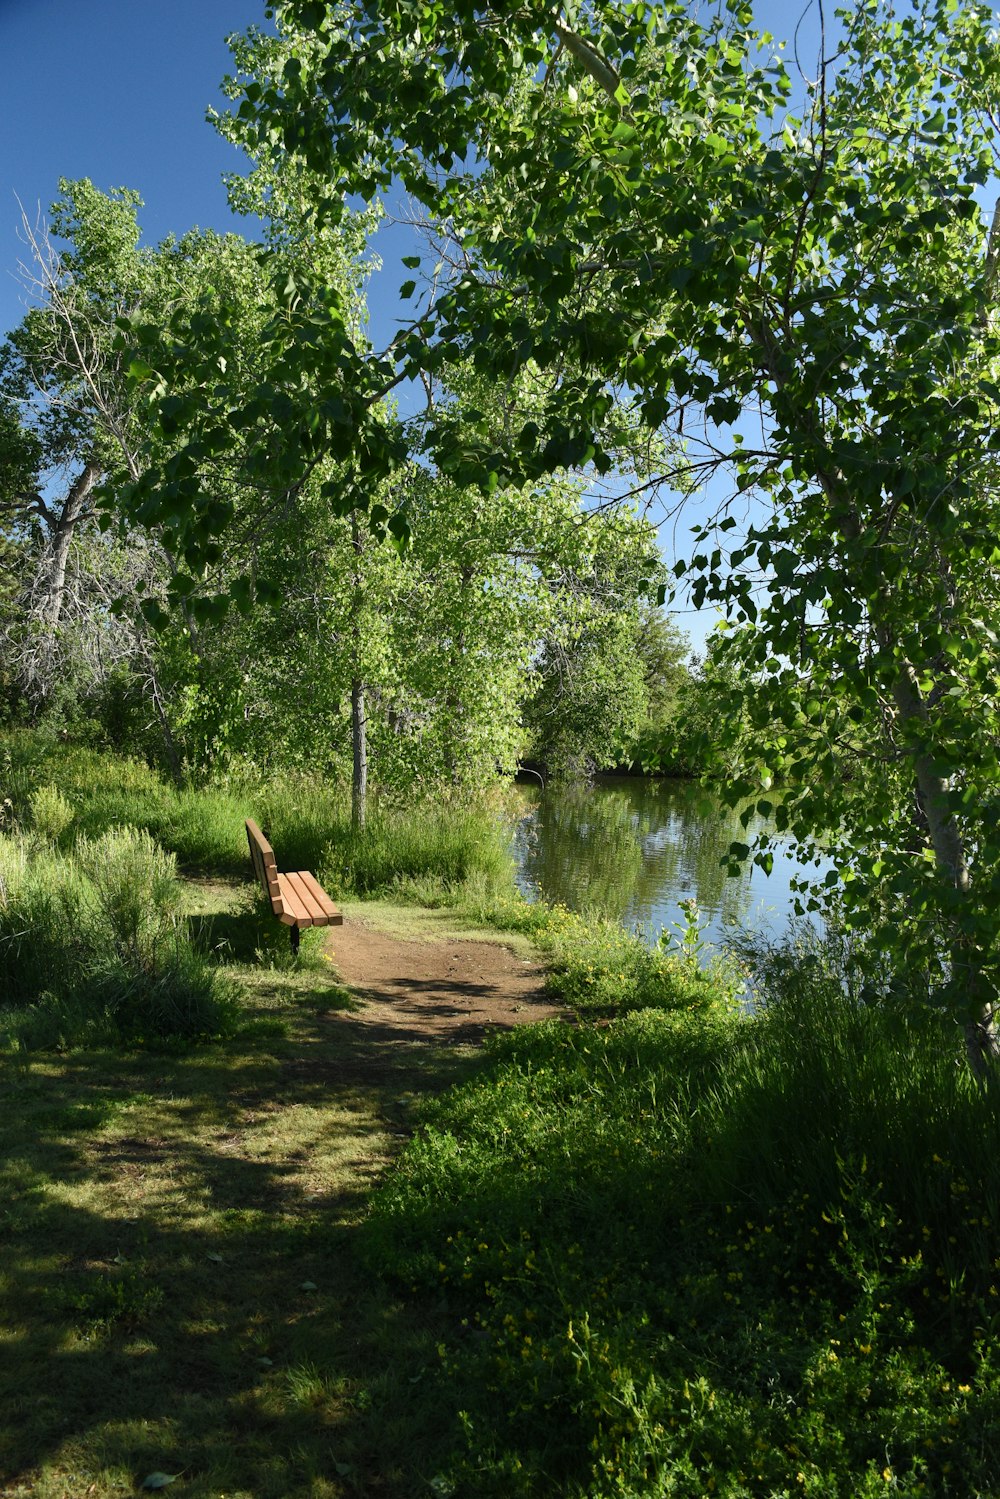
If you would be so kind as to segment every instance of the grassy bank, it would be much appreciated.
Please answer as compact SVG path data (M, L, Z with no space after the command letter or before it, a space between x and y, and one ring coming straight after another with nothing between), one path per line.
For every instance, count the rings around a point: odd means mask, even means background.
M29 829L42 822L42 829L60 849L69 850L81 835L93 838L123 824L146 832L166 851L174 854L181 873L244 877L250 865L243 821L251 816L264 828L278 852L281 867L313 869L334 896L370 896L402 891L416 898L427 892L439 899L474 877L484 889L499 890L509 881L509 866L493 807L472 808L461 801L411 798L404 806L375 804L363 834L351 828L350 791L298 773L261 777L248 771L230 776L221 784L174 786L142 762L60 743L42 735L24 732L0 742L0 787L8 818Z
M378 1198L366 1231L371 1262L428 1305L445 1300L456 1319L455 1336L441 1351L442 1407L450 1408L454 1446L450 1476L455 1493L614 1495L994 1494L1000 1484L996 1437L1000 1398L995 1340L1000 1286L996 1101L971 1087L936 1027L889 1027L878 1014L827 1008L820 1027L800 1012L775 1009L752 1020L649 1010L605 1026L535 1028L495 1042L486 1071L427 1110L424 1132Z
M5 1498L128 1494L151 1472L174 1477L171 1492L215 1499L334 1499L354 1495L544 1495L627 1499L993 1495L1000 1491L1000 1103L971 1083L954 1037L932 1017L899 1017L848 1001L819 965L786 963L752 1017L733 1004L734 974L643 946L611 924L525 903L504 892L502 854L487 819L430 809L387 815L365 841L351 840L321 787L171 789L133 765L21 745L7 775L19 829L8 826L7 913L29 885L9 849L42 871L13 931L48 932L47 958L6 970L21 1017L42 1012L69 952L88 984L137 953L140 973L181 934L212 983L237 1001L228 1023L179 1053L150 1031L91 1029L46 1050L24 1033L0 1057L0 1492ZM548 989L577 1016L493 1038L484 1054L396 1039L373 1068L330 960L308 944L294 965L248 881L233 880L246 814L270 818L275 841L340 888L455 905L454 929L517 931L545 955ZM75 915L48 931L41 894L61 878Z

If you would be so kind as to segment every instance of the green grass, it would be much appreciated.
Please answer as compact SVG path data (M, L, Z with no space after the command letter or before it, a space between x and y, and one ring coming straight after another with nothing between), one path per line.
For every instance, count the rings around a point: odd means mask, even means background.
M192 946L179 916L180 890L174 856L161 850L145 831L116 827L92 839L79 835L71 853L62 852L37 834L0 836L0 993L0 1038L13 1045L32 1048L114 1038L185 1043L228 1033L236 1021L236 1002L232 990Z
M5 1498L131 1493L150 1471L180 1475L170 1491L206 1499L344 1499L353 1495L558 1496L562 1499L755 1499L994 1495L1000 1491L1000 1091L973 1085L954 1035L932 1016L891 1011L844 997L838 963L815 952L766 955L753 1016L734 1003L741 972L648 949L612 924L505 895L503 848L483 817L449 806L383 813L352 840L342 801L309 781L176 792L139 765L22 741L8 752L6 794L24 828L3 838L7 991L21 984L19 1013L39 1024L0 1055L0 1482ZM379 892L370 919L411 937L503 930L544 953L550 992L580 1017L494 1037L482 1059L394 1038L373 1067L346 992L320 956L324 933L308 934L298 961L242 869L245 808L268 820L283 863L316 868L338 893ZM47 999L82 952L111 954L122 971L155 955L162 921L184 936L209 972L241 995L232 1032L178 1056L95 1031L46 1053ZM123 810L170 852L115 829ZM170 865L182 846L197 877L178 887ZM36 941L11 963L13 934L30 928Z
M500 821L492 807L474 809L454 799L372 807L364 832L352 828L349 789L292 771L267 777L230 775L225 785L174 786L138 761L62 744L38 734L25 732L6 737L0 749L0 784L12 819L69 849L80 835L94 837L123 824L148 832L162 848L174 854L183 873L243 876L250 865L243 822L251 816L262 826L276 850L280 869L313 869L335 897L395 895L416 903L448 905L471 878L494 893L510 886L510 862Z
M604 1025L534 1027L492 1041L490 1064L479 1076L425 1109L423 1130L379 1195L365 1231L370 1264L408 1289L415 1305L448 1304L460 1329L444 1349L436 1389L453 1447L447 1473L454 1492L490 1495L767 1496L986 1495L1000 1490L1000 1365L995 1340L1000 1324L1000 1103L970 1082L952 1037L934 1021L906 1024L828 996L821 1011L788 1003L740 1019L723 1008L644 1010Z

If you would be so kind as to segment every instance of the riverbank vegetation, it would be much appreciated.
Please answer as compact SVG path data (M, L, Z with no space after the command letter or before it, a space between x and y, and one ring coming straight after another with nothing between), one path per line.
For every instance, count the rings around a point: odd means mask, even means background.
M219 132L247 156L227 190L254 237L198 232L143 245L137 192L62 181L48 231L26 224L32 307L0 347L0 1059L11 1107L3 1114L3 1419L15 1497L167 1486L206 1496L559 1495L569 1499L996 1494L1000 1488L998 993L1000 986L1000 724L996 696L1000 245L976 194L997 173L1000 42L987 6L918 0L905 20L878 0L842 12L813 79L795 79L743 0L710 9L596 2L579 13L457 3L279 0L272 33L238 37ZM706 964L696 918L650 947L606 918L515 897L502 832L505 776L532 754L566 779L621 764L719 777L737 824L717 868L771 867L774 836L795 841L800 905L830 922L824 940L750 941ZM286 866L312 868L336 899L433 907L457 942L470 925L532 941L567 1019L492 1038L483 1051L386 1045L373 1063L329 933L308 933L296 959L247 878L244 817L263 823ZM366 332L373 235L404 188L435 254L407 254L397 335L379 351ZM675 586L727 616L696 665L665 607ZM699 502L688 556L664 557L647 507Z
M142 766L23 734L6 743L9 824L4 836L3 1192L6 1457L18 1493L49 1499L75 1483L102 1499L159 1471L191 1495L330 1496L371 1493L754 1496L990 1493L996 1486L998 1225L997 1098L960 1065L960 1034L929 1012L870 1003L843 983L843 953L819 944L745 947L738 959L700 967L696 926L649 948L615 924L513 896L493 821L477 812L373 814L365 831L351 829L350 793L312 785L176 788ZM241 815L265 810L346 898L361 890L451 907L451 929L521 933L545 955L547 988L569 1017L493 1037L484 1052L402 1046L372 1069L360 1030L329 1023L358 1002L336 981L336 933L292 958L244 869ZM150 1022L152 992L183 946L202 1006L198 1025ZM11 967L21 910L38 941Z
M451 1420L452 1448L444 1469L451 1492L492 1494L830 1496L992 1493L999 1479L993 1439L1000 1395L995 1350L997 1173L992 1151L997 1109L945 1055L933 1024L888 1027L884 1013L858 1010L831 995L818 1027L796 1002L737 1020L695 1009L642 1011L604 1028L534 1028L496 1042L482 1074L425 1111L425 1129L375 1203L365 1239L373 1264L425 1304L445 1304L454 1320L452 1338L442 1341L438 1379Z

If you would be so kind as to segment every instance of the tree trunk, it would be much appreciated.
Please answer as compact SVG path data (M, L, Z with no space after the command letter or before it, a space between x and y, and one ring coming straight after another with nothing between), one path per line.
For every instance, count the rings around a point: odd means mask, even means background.
M464 703L459 684L462 680L465 666L466 641L464 628L461 624L454 638L450 659L451 675L446 697L447 720L444 758L446 774L453 785L458 785L460 778L459 738L461 721L464 717ZM467 565L460 569L460 617L464 622L466 597L473 575L473 569Z
M356 831L363 830L366 822L368 774L367 729L365 694L365 684L355 677L352 681L352 736L353 758L352 791L352 824Z
M98 466L88 462L82 472L71 486L51 535L51 563L41 610L43 620L52 630L58 625L62 612L69 552L77 523L86 512L89 497L102 472Z
M356 510L351 512L352 543L355 559L352 607L352 660L353 669L351 691L352 743L353 757L352 780L352 825L357 832L363 830L366 822L368 782L368 758L365 684L361 674L362 639L363 577L362 561L364 549L364 539Z
M172 779L176 787L181 788L183 784L183 768L166 709L166 705L152 658L152 653L148 652L146 665L148 682L151 696L159 719L165 751Z
M971 892L971 874L959 824L950 806L948 781L937 772L932 756L918 748L910 750L917 797L931 843L938 876L965 898ZM949 951L953 977L965 974L968 987L971 1012L963 1027L968 1061L975 1076L982 1082L995 1075L995 1064L1000 1055L1000 1042L995 1019L996 997L985 980L979 956L968 938L956 934ZM892 687L899 725L927 726L929 715L913 665L905 661ZM831 507L831 521L850 539L856 538L861 528L841 473L832 463L817 474ZM891 644L888 633L879 629L880 643L883 650ZM993 225L1000 223L1000 201Z
M913 754L914 771L921 810L925 817L939 875L960 894L967 897L971 890L971 876L960 828L949 804L949 784L936 770L932 757L917 749ZM994 997L987 989L976 954L967 940L956 937L950 953L953 975L966 975L972 1012L964 1027L967 1056L974 1074L983 1082L991 1072L1000 1053L1000 1043L994 1017ZM927 723L927 711L912 664L905 663L893 687L893 695L901 725Z

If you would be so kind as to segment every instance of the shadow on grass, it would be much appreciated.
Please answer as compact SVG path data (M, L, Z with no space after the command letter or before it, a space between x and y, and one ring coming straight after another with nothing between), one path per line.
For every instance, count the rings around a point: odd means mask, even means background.
M155 1471L184 1474L184 1494L207 1496L238 1490L264 1499L366 1492L411 1496L433 1476L436 1446L447 1439L424 1377L452 1320L441 1305L410 1311L379 1277L364 1269L356 1253L357 1224L371 1186L408 1131L396 1097L407 1065L363 1067L363 1045L332 1029L328 1016L301 1014L295 1043L246 1054L236 1044L179 1058L84 1052L4 1071L0 1228L4 1336L0 1340L0 1493L109 1495ZM425 1047L420 1088L443 1086L457 1073L449 1058ZM331 997L319 983L295 994L300 1005Z
M252 963L261 947L267 940L267 931L256 908L248 901L242 910L191 914L185 918L189 938L198 950L210 954L216 961L246 963Z
M498 1040L484 1061L384 1019L366 1024L317 1010L324 987L295 988L295 1038L251 1053L234 1044L176 1059L92 1052L8 1069L0 1125L0 1238L5 1300L0 1341L0 1447L3 1477L36 1499L79 1493L105 1499L154 1470L183 1474L183 1493L210 1499L232 1492L268 1499L437 1493L518 1496L595 1493L663 1493L675 1462L678 1494L720 1491L727 1474L765 1464L753 1493L789 1492L806 1443L832 1497L856 1494L869 1464L887 1465L885 1429L893 1430L893 1467L917 1474L960 1438L980 1466L934 1492L993 1492L1000 1382L956 1408L952 1381L976 1376L932 1364L940 1341L914 1270L904 1268L894 1221L869 1220L864 1197L842 1240L843 1193L805 1203L792 1140L783 1147L790 1179L772 1201L750 1200L753 1102L744 1086L708 1125L697 1107L729 1054L719 1035L641 1014L610 1028L539 1026ZM412 1086L425 1096L463 1079L467 1085L426 1106L429 1133L368 1215L368 1191L411 1130ZM831 1109L829 1155L849 1144ZM900 1365L906 1379L875 1384L871 1371ZM877 1225L861 1272L850 1256Z

